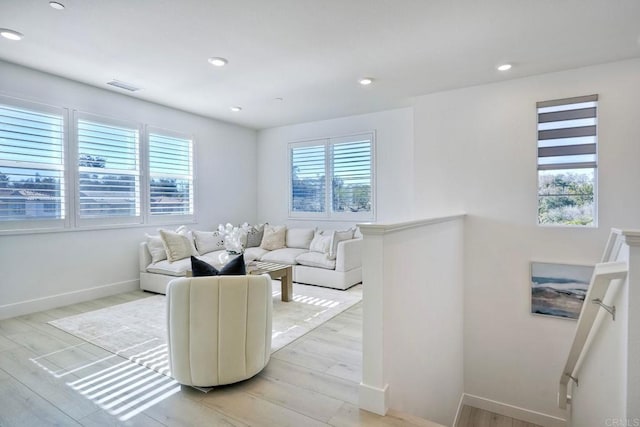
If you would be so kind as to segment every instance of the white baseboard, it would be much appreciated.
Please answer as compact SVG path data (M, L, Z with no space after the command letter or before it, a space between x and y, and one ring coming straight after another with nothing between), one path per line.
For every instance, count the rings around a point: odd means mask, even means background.
M376 414L384 416L388 410L388 383L382 388L374 387L360 382L359 395L359 406L360 408Z
M526 409L465 393L462 398L458 412L460 412L462 405L465 405L485 410L531 423L546 427L567 427L567 420L546 414ZM456 423L458 416L456 415Z
M139 279L121 282L65 293L4 305L0 305L0 320L41 311L103 297L139 289Z
M454 419L454 421L452 425L452 427L457 427L458 421L462 410L465 394L463 393L460 398L459 402Z

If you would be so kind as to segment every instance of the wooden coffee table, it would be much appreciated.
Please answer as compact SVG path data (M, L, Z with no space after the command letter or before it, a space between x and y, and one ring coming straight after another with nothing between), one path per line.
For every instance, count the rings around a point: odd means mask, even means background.
M284 302L289 302L293 296L292 277L292 266L288 265L266 262L258 261L254 261L246 264L246 268L247 274L256 275L268 273L272 279L276 280L280 279L281 283L281 300Z

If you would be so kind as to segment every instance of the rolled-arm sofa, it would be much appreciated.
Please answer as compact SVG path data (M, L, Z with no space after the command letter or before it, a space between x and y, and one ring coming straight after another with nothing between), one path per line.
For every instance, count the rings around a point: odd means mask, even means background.
M312 245L319 232L311 228L292 228L286 230L286 242L285 247L273 250L268 250L258 246L246 248L244 252L245 262L262 261L292 266L294 282L345 290L362 281L361 259L362 237L338 241L331 257ZM168 282L177 277L184 277L191 268L190 257L170 262L166 259L153 262L149 246L149 240L140 243L139 250L140 285L143 290L165 294ZM218 268L228 260L230 255L223 249L202 253L195 253L196 257ZM326 232L326 238L332 232Z

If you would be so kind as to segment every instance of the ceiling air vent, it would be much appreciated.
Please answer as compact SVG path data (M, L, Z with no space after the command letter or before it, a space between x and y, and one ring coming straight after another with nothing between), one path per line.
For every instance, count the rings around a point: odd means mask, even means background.
M140 90L141 89L130 84L120 81L116 80L112 80L112 81L107 82L107 84L118 88L133 92Z

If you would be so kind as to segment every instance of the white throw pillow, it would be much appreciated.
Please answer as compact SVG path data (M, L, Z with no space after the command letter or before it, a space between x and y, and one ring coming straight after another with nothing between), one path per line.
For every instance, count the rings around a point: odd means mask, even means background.
M168 261L172 262L198 254L194 247L193 242L187 235L192 233L184 233L184 234L167 230L160 229L159 231L166 253Z
M265 223L263 238L260 247L266 250L273 250L280 249L285 247L286 230L286 226L272 226Z
M353 239L354 235L355 229L352 228L344 231L333 231L332 236L329 255L329 259L336 259L337 253L337 247L339 242Z
M286 247L290 248L294 248L309 249L311 241L314 237L315 230L310 228L291 228L286 230Z
M157 235L155 236L146 234L147 242L147 247L152 259L152 263L160 262L167 259L167 255L161 236Z
M309 249L310 251L315 252L322 253L328 255L330 251L331 241L332 239L332 235L323 235L323 231L315 231L314 236L310 244Z
M224 239L222 235L219 231L208 232L204 231L197 231L195 229L192 233L194 238L196 248L198 252L202 255L211 252L225 249L224 244Z

